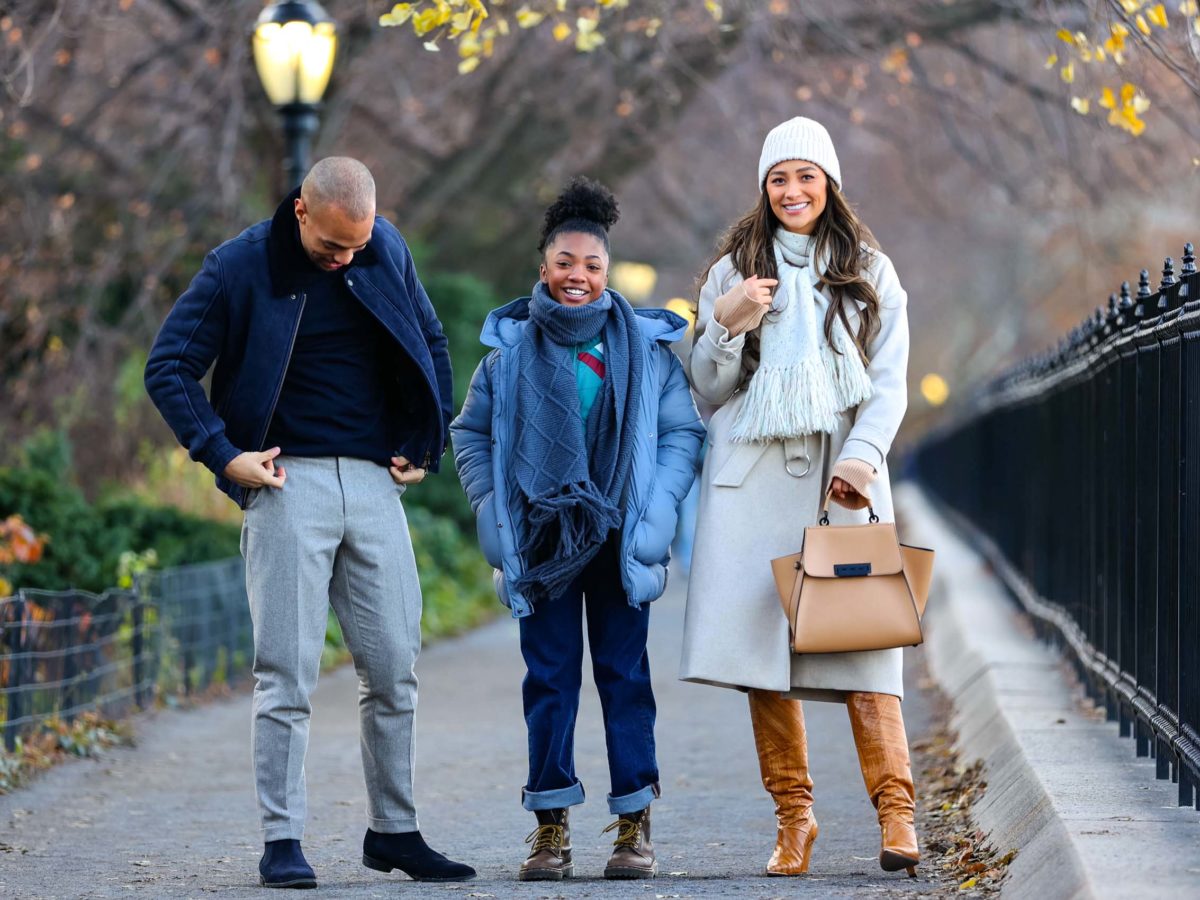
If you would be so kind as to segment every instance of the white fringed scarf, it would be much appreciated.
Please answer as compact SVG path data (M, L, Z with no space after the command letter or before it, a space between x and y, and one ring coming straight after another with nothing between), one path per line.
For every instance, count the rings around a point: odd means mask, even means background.
M823 263L819 268L810 265L810 236L790 233L781 228L776 230L775 249L779 283L773 308L779 310L763 320L760 331L761 354L759 367L750 380L746 399L732 427L731 439L739 444L789 439L815 433L833 433L838 427L838 414L861 403L872 395L872 386L856 344L839 317L833 325L833 342L838 352L825 339L823 331L824 310L830 301L815 289ZM823 301L819 311L817 297Z

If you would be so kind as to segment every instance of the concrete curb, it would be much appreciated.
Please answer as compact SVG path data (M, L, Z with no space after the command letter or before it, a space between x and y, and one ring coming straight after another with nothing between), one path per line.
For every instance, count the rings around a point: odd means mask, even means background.
M899 485L896 507L905 511L904 540L936 549L935 581L925 625L930 672L954 703L953 725L964 760L982 759L988 788L972 811L976 823L998 851L1019 850L1001 894L1007 897L1066 898L1200 896L1200 820L1192 809L1176 807L1173 785L1155 781L1153 762L1134 758L1131 743L1118 739L1116 725L1088 716L1079 702L1081 692L1069 682L1061 653L1036 639L1030 625L984 560L955 533L916 486Z

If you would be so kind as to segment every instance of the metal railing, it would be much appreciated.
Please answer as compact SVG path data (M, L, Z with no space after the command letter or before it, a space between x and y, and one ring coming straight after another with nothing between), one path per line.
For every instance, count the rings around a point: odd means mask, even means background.
M968 415L921 445L915 460L922 483L972 532L1044 636L1064 645L1092 696L1102 703L1123 736L1134 736L1137 756L1154 756L1157 777L1177 781L1180 806L1200 802L1200 604L1200 284L1191 243L1187 245L1179 280L1168 258L1159 288L1153 292L1145 269L1135 298L1127 285L1051 351L1024 363L995 382L975 400Z
M144 709L162 697L190 694L249 674L252 655L251 627L241 558L145 573L132 591L108 591L100 595L82 591L56 592L25 590L10 598L0 598L0 726L5 750L14 751L18 739L52 719L70 721L82 712L96 711L115 719L137 708Z

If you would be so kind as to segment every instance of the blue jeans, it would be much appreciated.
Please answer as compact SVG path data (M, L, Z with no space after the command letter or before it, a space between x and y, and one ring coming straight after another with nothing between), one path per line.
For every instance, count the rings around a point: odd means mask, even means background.
M609 811L617 815L644 810L660 792L653 731L656 713L646 647L650 606L631 607L621 584L616 537L609 541L566 593L539 606L532 615L520 619L520 645L528 671L523 683L524 713L528 730L530 772L523 794L523 806L529 811L562 808L583 803L585 794L574 767L574 736L582 677L584 606L594 677L602 707L612 791L608 796Z

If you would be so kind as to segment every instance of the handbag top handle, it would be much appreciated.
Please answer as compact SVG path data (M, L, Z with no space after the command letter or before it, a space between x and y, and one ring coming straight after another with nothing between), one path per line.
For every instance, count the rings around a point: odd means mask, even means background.
M830 524L828 516L833 493L832 485L826 492L822 509L822 513L818 523L821 526L827 526ZM874 512L873 507L868 505L869 517L869 523L874 524L880 522L879 518Z

